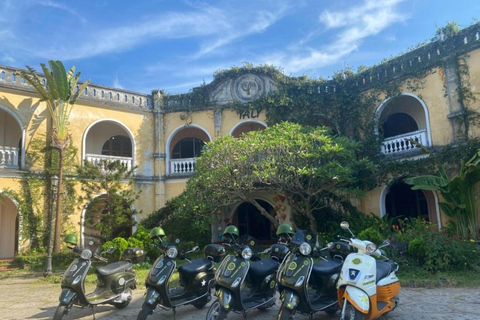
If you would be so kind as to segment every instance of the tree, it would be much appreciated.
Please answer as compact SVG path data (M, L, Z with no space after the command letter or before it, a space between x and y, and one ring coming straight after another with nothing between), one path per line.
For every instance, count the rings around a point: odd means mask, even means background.
M329 129L324 127L306 127L296 124L284 122L260 131L249 132L238 139L231 136L225 136L207 144L196 164L196 173L187 183L184 203L190 205L189 210L203 212L212 212L215 208L239 202L250 202L276 227L279 222L258 204L254 195L261 190L283 194L292 208L295 215L304 215L309 219L311 231L317 232L317 228L314 216L314 211L334 203L325 199L337 201L352 193L361 193L359 186L360 178L357 173L372 169L368 160L358 160L355 153L360 145L346 138L331 135Z
M445 214L454 220L453 222L457 233L461 238L466 240L470 238L478 239L478 225L475 198L475 184L480 181L480 150L471 159L466 162L461 160L458 176L451 178L447 175L445 165L439 162L439 160L431 155L437 163L437 175L424 175L405 179L405 183L413 185L412 190L422 190L439 191L446 202L439 202L439 206ZM427 153L432 154L424 147L417 144L420 147Z
M89 210L93 210L94 215L90 215L90 220L86 221L87 226L91 227L99 231L102 236L107 241L119 236L128 237L133 224L132 216L138 213L133 207L134 202L138 199L140 193L133 190L133 169L130 170L121 164L119 160L109 162L104 160L100 165L93 164L85 160L82 167L78 167L77 172L83 195L79 197L80 203L88 203Z
M58 150L59 158L58 179L55 221L54 252L59 254L60 250L62 225L61 204L64 154L70 139L68 128L68 121L70 113L80 94L90 82L89 79L77 88L80 72L75 73L75 66L72 66L70 70L66 73L63 62L51 60L48 62L50 69L44 64L40 64L43 70L46 81L44 86L40 77L33 68L26 66L27 70L20 73L23 78L39 93L42 102L46 102L52 124L51 128L52 146Z

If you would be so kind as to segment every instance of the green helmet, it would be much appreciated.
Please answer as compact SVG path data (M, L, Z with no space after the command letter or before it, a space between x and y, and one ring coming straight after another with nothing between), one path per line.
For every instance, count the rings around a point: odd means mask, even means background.
M278 229L277 227L276 235L280 237L281 236L285 236L290 235L290 236L294 235L294 231L292 227L288 224L286 223L282 223L284 224L279 225Z
M76 235L77 234L67 234L64 239L64 242L68 244L75 245L73 246L77 245L78 239Z
M224 238L226 239L235 240L235 237L239 238L239 231L237 227L233 225L231 225L226 227L223 233Z
M150 233L150 238L152 239L158 237L161 239L164 237L165 237L165 233L162 227L156 227L152 229Z

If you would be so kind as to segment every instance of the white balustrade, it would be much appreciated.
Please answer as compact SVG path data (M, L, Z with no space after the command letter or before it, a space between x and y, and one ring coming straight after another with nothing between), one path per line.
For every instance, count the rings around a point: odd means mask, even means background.
M14 168L19 169L18 162L19 149L15 147L4 146L0 146L0 167L5 168Z
M100 166L104 166L104 162L109 163L113 162L118 160L123 166L128 168L130 171L133 167L133 159L130 157L108 156L109 155L88 154L87 153L86 158L90 163L95 164ZM107 169L103 167L102 169Z
M387 155L396 154L407 153L417 148L412 144L411 140L415 141L425 146L429 146L427 138L426 128L422 130L420 130L388 138L383 141L382 146L382 152Z
M180 159L171 159L170 162L170 173L174 175L187 174L193 174L195 171L195 158L182 158Z

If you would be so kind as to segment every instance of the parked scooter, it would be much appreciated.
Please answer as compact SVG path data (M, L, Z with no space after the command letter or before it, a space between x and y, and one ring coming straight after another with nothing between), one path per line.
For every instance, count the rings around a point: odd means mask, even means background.
M217 299L212 304L207 313L206 320L220 320L225 319L230 311L243 314L243 319L247 318L246 311L256 308L263 310L275 305L277 283L276 285L276 275L278 268L288 250L283 244L277 244L261 253L255 253L253 249L257 243L254 238L247 236L243 236L239 240L239 232L237 227L231 225L226 228L223 234L224 239L228 241L227 245L234 249L234 253L227 256L221 264L216 274L216 293ZM259 254L264 254L269 252L271 257L265 258L260 258Z
M289 320L294 319L294 314L298 312L309 315L311 320L315 312L323 311L330 315L334 314L339 310L337 298L337 290L336 286L341 268L344 260L350 252L350 245L341 242L329 243L324 249L319 249L311 234L305 230L298 230L294 235L290 243L290 252L282 264L277 275L278 288L282 304L276 320ZM329 254L325 256L320 255L324 250L328 250ZM314 258L320 258L315 262Z
M214 286L215 281L214 276L215 271L214 266L214 262L218 262L227 254L224 246L212 244L206 246L204 250L205 258L200 258L192 260L188 259L188 254L200 251L197 245L192 250L180 253L176 245L169 245L165 240L165 234L163 228L157 227L151 230L150 235L151 239L155 241L155 245L162 250L162 254L155 262L150 270L146 279L146 290L145 299L142 308L137 316L137 320L144 320L159 306L165 310L173 310L174 318L176 313L176 307L184 305L190 304L199 309L203 308L211 299L211 290ZM183 259L189 262L178 267L179 278L180 284L174 288L169 287L171 278L173 273L176 268L176 259ZM179 240L175 241L178 245Z
M89 247L83 248L77 246L77 236L74 234L69 234L63 239L73 252L79 255L70 265L64 274L61 284L62 291L59 298L60 303L52 320L60 320L71 311L72 306L87 307L91 307L94 319L95 319L94 307L100 304L110 304L119 309L126 308L132 299L132 290L136 289L136 276L135 272L132 268L132 263L139 263L143 261L145 257L145 253L143 249L135 248L127 248L123 254L124 261L114 262L95 269L97 277L97 285L94 291L87 294L85 291L85 279L93 261L98 261L107 263L109 260L101 256L104 252L99 255L93 249L95 244L94 241L89 241Z
M345 221L341 223L341 228L347 230L351 233L352 238L346 239L342 239L358 250L358 252L349 254L342 268L341 275L337 285L338 289L338 297L341 310L341 320L362 320L377 319L382 315L395 309L399 301L400 283L395 273L398 269L398 264L390 260L381 253L380 248L390 244L388 240L384 241L383 245L378 248L375 244L369 241L357 239L349 227L349 223ZM384 261L380 260L382 257Z

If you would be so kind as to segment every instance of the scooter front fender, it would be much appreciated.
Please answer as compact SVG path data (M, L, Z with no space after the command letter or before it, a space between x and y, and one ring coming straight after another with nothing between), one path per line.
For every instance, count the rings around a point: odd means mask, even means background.
M283 303L284 307L290 310L295 310L300 302L300 298L298 295L298 294L291 290L287 289L285 289L282 294L283 296Z
M156 289L152 287L148 287L145 296L145 301L144 301L147 305L154 306L156 305L160 294Z
M366 292L360 289L353 286L346 286L346 288L343 296L341 300L341 301L345 301L345 299L351 303L357 310L365 314L369 313L370 307L369 297Z
M225 310L229 311L232 307L233 301L233 297L232 293L228 290L223 288L219 288L216 294L220 303L220 304Z
M65 305L67 305L73 303L73 302L76 297L76 292L73 290L69 288L64 288L61 293L59 297L60 304Z

